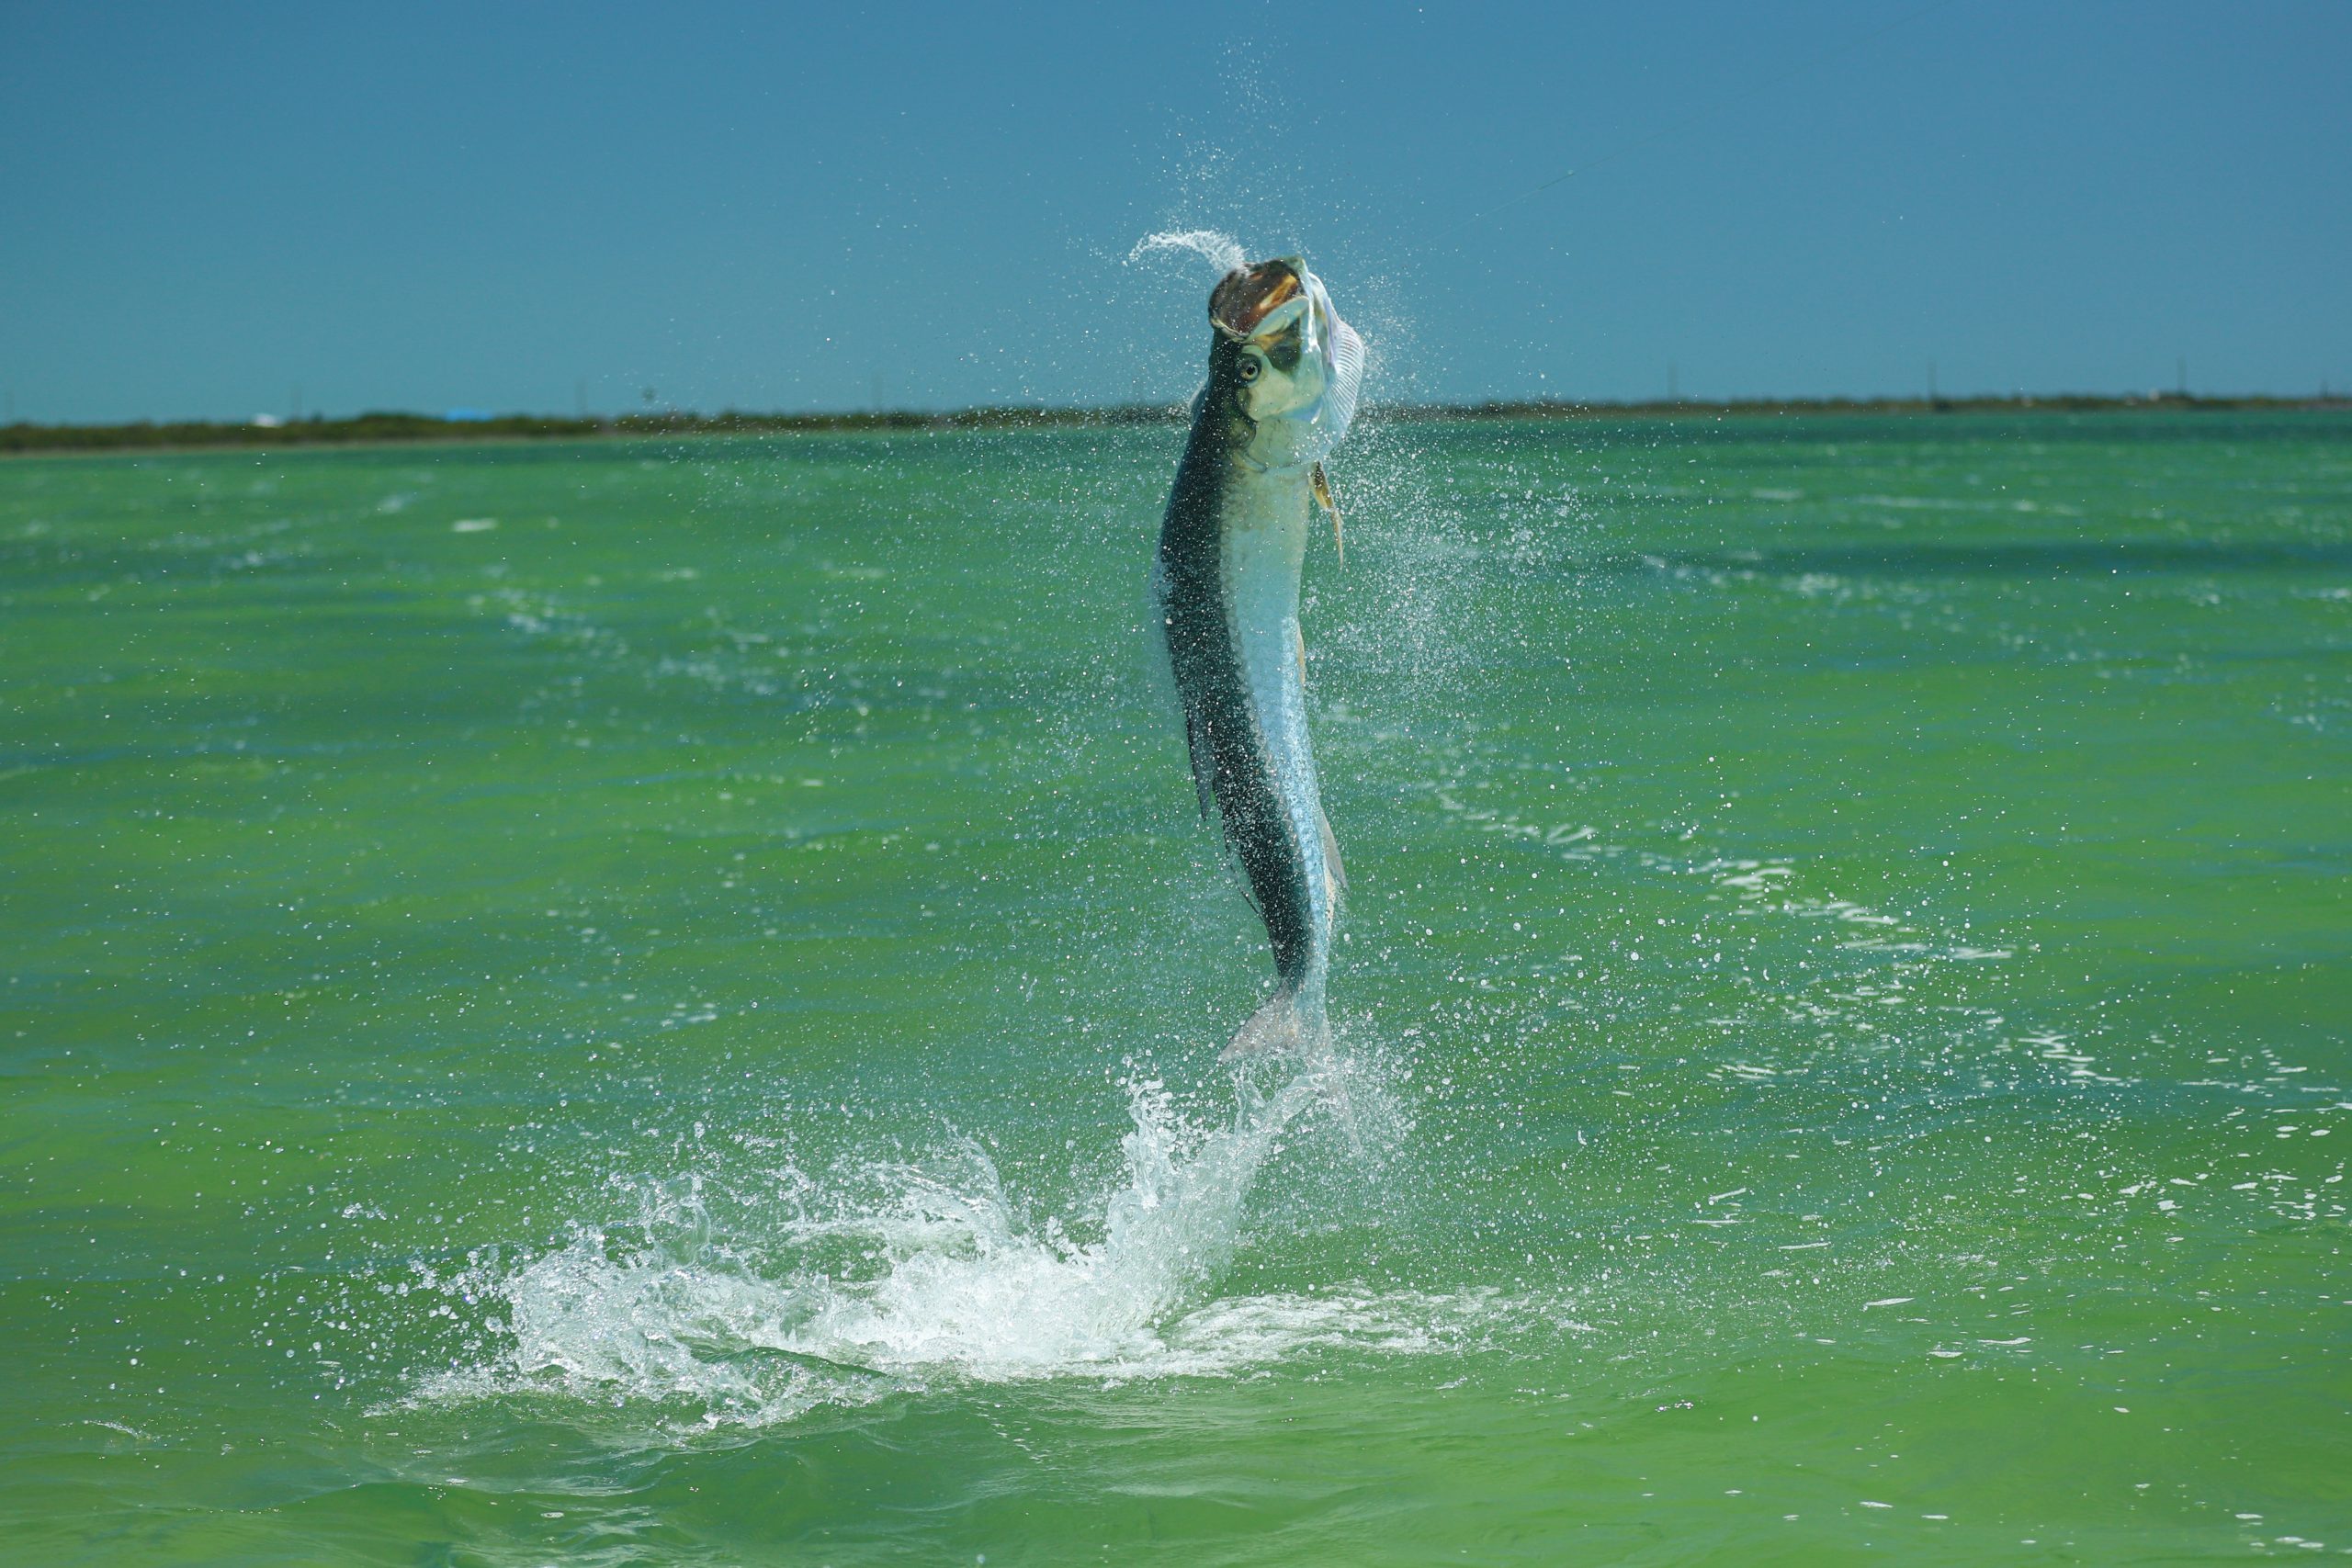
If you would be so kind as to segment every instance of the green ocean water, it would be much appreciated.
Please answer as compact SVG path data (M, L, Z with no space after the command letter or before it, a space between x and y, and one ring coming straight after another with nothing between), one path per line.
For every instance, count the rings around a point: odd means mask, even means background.
M1317 745L1352 887L1332 985L1339 1058L1236 1080L1216 1055L1269 981L1263 940L1201 822L1146 624L1145 566L1180 434L1174 428L12 461L0 473L0 1560L25 1563L2148 1562L2352 1552L2352 419L2160 413L1373 426L1335 464L1349 542L1311 555L1306 615Z

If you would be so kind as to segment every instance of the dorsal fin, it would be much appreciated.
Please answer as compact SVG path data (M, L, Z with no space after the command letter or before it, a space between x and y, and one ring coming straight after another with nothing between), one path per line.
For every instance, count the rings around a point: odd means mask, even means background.
M1185 723L1188 749L1200 811L1204 821L1216 826L1227 852L1238 859L1241 851L1217 805L1215 790L1216 765L1206 719L1187 712ZM1246 875L1240 879L1241 890L1251 909L1263 919L1263 910Z
M1204 720L1188 712L1184 717L1189 756L1200 812L1204 822L1216 821L1217 814L1214 788L1216 764Z

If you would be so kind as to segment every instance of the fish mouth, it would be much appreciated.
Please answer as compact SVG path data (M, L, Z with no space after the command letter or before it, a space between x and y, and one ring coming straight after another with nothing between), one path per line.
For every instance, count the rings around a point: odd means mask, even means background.
M1306 271L1302 258L1288 257L1269 260L1228 273L1213 292L1208 305L1211 321L1219 332L1236 340L1245 340L1256 334L1271 317L1304 294Z

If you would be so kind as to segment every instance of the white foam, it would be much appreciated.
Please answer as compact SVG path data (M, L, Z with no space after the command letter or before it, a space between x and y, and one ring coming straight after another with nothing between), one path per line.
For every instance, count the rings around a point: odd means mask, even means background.
M633 1225L581 1228L568 1246L513 1268L490 1265L435 1284L447 1301L467 1303L505 1347L479 1364L440 1370L418 1383L416 1403L541 1393L605 1404L651 1402L681 1407L692 1425L767 1425L825 1404L864 1402L889 1390L957 1379L987 1382L1063 1377L1114 1380L1220 1374L1322 1347L1351 1345L1394 1355L1440 1350L1499 1307L1491 1292L1276 1293L1216 1300L1252 1183L1303 1111L1339 1103L1333 1073L1306 1072L1266 1096L1243 1088L1230 1124L1210 1128L1185 1122L1158 1080L1129 1085L1132 1126L1123 1140L1124 1179L1103 1203L1098 1240L1075 1241L1056 1219L1031 1226L978 1144L962 1139L931 1168L869 1162L834 1195L790 1169L774 1179L791 1217L728 1232L718 1219L740 1205L714 1202L698 1178L636 1186L641 1214Z

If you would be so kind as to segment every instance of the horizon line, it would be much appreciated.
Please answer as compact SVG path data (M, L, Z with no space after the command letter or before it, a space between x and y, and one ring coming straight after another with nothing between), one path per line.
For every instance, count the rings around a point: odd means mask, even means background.
M1038 426L1131 425L1178 423L1187 416L1189 401L1176 403L987 404L944 411L889 409L781 412L672 410L606 414L557 414L457 409L437 414L382 409L334 417L319 411L295 419L260 413L245 421L149 418L107 423L42 424L22 420L0 426L0 453L65 452L164 446L247 446L395 443L438 439L601 437L614 435L846 433ZM1368 423L1462 421L1845 413L2093 412L2127 411L2337 410L2352 408L2352 397L2324 386L2317 393L2202 394L2160 389L2143 393L2040 393L1610 400L1551 398L1368 403L1360 417Z

